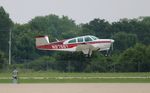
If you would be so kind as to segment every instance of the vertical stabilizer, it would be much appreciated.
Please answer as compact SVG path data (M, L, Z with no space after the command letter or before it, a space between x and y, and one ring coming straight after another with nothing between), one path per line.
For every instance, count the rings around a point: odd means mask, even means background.
M36 39L36 46L40 46L49 44L49 40L48 36L37 36Z

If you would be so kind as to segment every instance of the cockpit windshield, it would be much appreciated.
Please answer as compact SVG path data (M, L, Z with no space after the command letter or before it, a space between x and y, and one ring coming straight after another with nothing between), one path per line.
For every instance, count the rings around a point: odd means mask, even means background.
M98 38L94 36L90 36L93 40L97 40Z

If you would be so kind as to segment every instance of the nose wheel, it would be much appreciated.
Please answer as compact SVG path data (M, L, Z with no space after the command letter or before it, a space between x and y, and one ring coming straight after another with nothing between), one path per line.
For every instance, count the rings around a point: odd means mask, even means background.
M106 57L109 56L109 50L107 50L105 55Z

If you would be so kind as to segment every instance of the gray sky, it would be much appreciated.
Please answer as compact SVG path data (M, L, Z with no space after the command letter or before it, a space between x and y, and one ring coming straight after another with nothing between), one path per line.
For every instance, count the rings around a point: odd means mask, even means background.
M11 19L16 23L26 23L36 16L42 16L50 14L55 14L60 16L64 15L67 16L72 19L75 20L76 23L85 23L90 21L96 18L104 19L110 22L116 21L120 19L121 18L136 18L140 16L150 16L150 0L0 0L0 6L3 6L5 10L9 13Z

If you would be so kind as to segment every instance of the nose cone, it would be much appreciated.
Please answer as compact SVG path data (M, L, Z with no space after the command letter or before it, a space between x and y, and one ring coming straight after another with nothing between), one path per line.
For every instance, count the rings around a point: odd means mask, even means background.
M110 39L111 43L114 43L114 40L112 39Z

